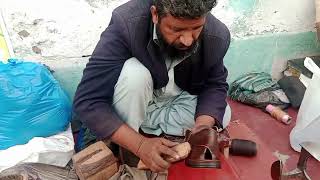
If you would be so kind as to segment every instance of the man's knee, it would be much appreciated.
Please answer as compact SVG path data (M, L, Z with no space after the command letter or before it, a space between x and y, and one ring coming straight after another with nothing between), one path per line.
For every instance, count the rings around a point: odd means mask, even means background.
M153 89L153 82L149 70L143 65L135 58L129 58L125 63L120 74L118 81L115 87L115 90L113 98L113 105L116 111L122 120L128 124L129 126L137 131L139 128L146 115L146 109L152 97Z
M116 85L116 87L120 85L124 86L128 91L133 92L140 91L144 89L153 89L153 83L151 75L149 71L140 61L133 57L133 58L128 59L125 63L123 67L118 81Z

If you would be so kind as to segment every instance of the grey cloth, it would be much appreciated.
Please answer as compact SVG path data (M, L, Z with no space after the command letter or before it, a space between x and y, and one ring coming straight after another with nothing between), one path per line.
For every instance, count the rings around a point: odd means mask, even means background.
M145 133L159 135L163 132L167 134L180 136L183 135L186 129L191 129L194 125L194 117L195 109L197 101L197 97L186 92L182 91L180 94L172 98L168 98L166 101L156 102L156 98L147 108L147 119L142 123L141 128Z
M119 171L113 176L108 180L166 180L167 178L168 173L167 172L161 173L154 173L150 171L143 170L139 170L139 169L132 167L127 166L129 165L122 165L119 167Z
M194 119L195 110L197 105L197 96L192 95L176 86L174 82L174 72L169 70L169 76L171 79L167 85L162 91L162 93L155 95L155 92L160 92L158 90L154 90L151 75L147 68L140 63L136 58L131 58L125 62L119 78L115 88L115 93L113 99L113 107L124 122L137 131L141 128L145 133L159 135L162 133L173 135L182 136L184 131L193 127L195 122ZM231 118L231 110L229 106L227 106L223 122L223 126L226 127Z

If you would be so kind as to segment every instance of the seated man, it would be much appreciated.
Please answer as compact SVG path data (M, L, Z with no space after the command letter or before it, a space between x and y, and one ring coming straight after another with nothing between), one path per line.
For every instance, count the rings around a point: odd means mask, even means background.
M228 86L226 81L227 73L223 60L230 43L230 34L226 26L212 15L210 11L216 5L216 0L133 0L115 9L109 25L102 35L85 69L74 99L74 110L84 124L89 128L101 139L109 139L135 154L153 171L157 172L167 170L171 162L164 161L162 154L176 158L178 154L169 148L177 144L163 138L147 138L138 133L140 128L144 133L157 135L166 134L178 136L182 136L185 129L195 129L200 126L213 126L224 127L229 123L231 111L226 102Z

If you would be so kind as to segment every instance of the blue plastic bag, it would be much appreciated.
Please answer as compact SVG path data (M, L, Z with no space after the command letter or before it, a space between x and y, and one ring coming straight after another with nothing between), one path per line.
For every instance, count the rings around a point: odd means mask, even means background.
M20 144L24 144L34 137L45 137L53 135L66 129L71 119L71 101L55 79L50 73L47 68L40 64L29 62L25 62L11 59L7 65L0 62L0 150L6 149L12 146Z

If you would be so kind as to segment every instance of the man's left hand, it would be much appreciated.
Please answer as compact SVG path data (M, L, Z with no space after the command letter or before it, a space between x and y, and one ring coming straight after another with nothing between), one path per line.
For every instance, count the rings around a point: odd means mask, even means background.
M192 132L196 132L197 128L198 130L200 126L204 126L213 127L215 124L215 119L213 117L206 115L202 115L198 117L197 117L195 122L195 126L192 128Z

